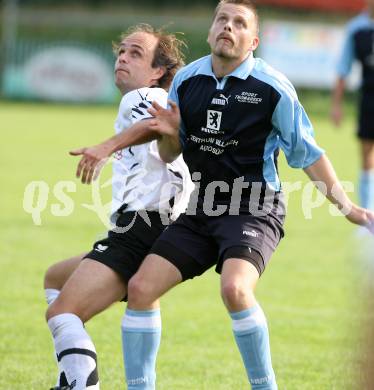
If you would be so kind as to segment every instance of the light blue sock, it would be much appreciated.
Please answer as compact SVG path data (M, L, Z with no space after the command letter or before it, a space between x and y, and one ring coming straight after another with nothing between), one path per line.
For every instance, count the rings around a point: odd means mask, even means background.
M276 390L277 386L271 360L268 329L265 316L260 306L258 305L240 312L230 313L232 321L234 335L242 357L252 389L255 390Z
M359 189L360 205L365 208L372 210L374 210L374 170L371 170L367 171L361 171L361 173L359 183Z
M125 373L127 382L128 390L155 390L156 374L155 369L157 353L159 348L161 336L161 318L159 309L144 311L138 311L127 309L122 321L122 340L125 369Z

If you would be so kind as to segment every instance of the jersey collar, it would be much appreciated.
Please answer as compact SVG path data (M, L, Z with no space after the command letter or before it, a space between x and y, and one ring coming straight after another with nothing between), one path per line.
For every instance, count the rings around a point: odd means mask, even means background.
M245 60L232 72L224 77L226 79L232 76L243 80L247 79L253 69L255 64L255 60L252 51ZM207 55L200 67L198 73L204 75L211 76L216 79L216 77L213 72L212 67L212 59L211 55Z

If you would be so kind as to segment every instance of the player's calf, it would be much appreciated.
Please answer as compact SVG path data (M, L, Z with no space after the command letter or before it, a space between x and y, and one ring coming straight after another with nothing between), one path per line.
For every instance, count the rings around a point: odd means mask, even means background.
M78 255L62 261L56 263L49 267L46 272L44 278L44 289L50 289L61 290L65 283L75 270L85 255L85 253Z
M53 338L58 361L65 373L67 381L70 387L78 390L89 388L90 389L99 389L99 382L97 368L97 357L95 348L90 337L86 331L81 320L76 315L69 313L53 316L48 322L49 327Z
M58 262L49 267L45 274L44 279L44 285L46 301L49 306L56 300L59 295L62 288L65 283L70 276L78 266L84 254L76 256L69 259ZM68 383L64 372L61 366L58 361L56 355L56 359L58 368L58 372L56 384L56 388L63 388L68 385Z
M242 357L252 389L265 390L276 390L277 386L271 360L268 328L265 315L255 299L253 291L259 276L259 272L252 262L245 260L229 258L223 263L221 282L221 292L223 300L229 312L232 322L232 327L236 342Z
M87 388L98 389L98 380L95 348L91 339L84 327L83 323L106 308L113 303L122 299L126 293L126 287L121 277L105 265L93 260L84 259L65 284L58 298L49 307L46 315L54 343L58 359L66 375L69 384L75 383L74 390L78 390Z

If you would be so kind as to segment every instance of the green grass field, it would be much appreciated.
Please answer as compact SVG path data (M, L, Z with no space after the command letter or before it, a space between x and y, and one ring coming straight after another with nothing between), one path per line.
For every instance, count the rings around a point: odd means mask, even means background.
M93 212L82 207L81 203L91 203L91 191L74 179L76 160L67 154L69 149L92 144L112 134L112 127L117 107L91 107L36 104L13 104L0 102L1 152L1 214L0 333L0 389L47 389L55 382L55 367L51 338L44 320L45 305L42 284L44 271L52 263L88 249L105 227ZM359 260L355 254L354 228L342 218L331 217L326 205L314 211L311 221L303 218L300 193L291 194L286 228L286 235L259 284L257 294L267 316L271 334L272 356L280 390L355 389L360 360L357 347L360 305ZM163 339L158 361L158 390L233 390L250 388L231 332L230 322L219 296L219 277L212 271L201 278L178 287L162 299ZM348 108L346 120L341 130L335 130L328 121L328 98L320 94L308 94L303 101L314 123L318 141L326 149L342 180L355 181L359 163L354 133L354 116L352 108ZM86 325L97 347L102 390L124 389L120 336L120 322L125 306L119 303ZM50 189L46 208L41 215L41 226L35 226L30 215L23 210L24 189L29 182L46 181ZM51 205L58 202L53 193L54 185L61 180L76 182L77 191L68 195L74 200L75 207L71 216L57 217L51 214ZM284 181L306 180L303 172L289 169L283 159L279 170ZM110 196L107 188L105 197Z

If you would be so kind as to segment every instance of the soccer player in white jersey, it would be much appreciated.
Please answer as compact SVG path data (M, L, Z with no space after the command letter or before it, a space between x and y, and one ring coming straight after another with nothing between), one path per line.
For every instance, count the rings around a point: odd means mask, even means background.
M90 183L102 159L119 150L114 158L112 220L116 224L106 239L96 242L92 251L88 254L80 255L54 265L47 271L45 279L46 298L49 305L46 316L53 338L60 371L59 382L55 389L99 389L99 382L96 364L96 352L91 339L84 327L84 323L113 303L124 299L127 293L127 284L132 275L136 272L155 240L165 228L172 214L176 215L185 210L192 184L182 158L171 164L164 163L158 154L157 141L148 142L124 149L135 135L138 143L155 139L155 134L143 125L145 119L151 117L147 110L154 101L166 108L168 88L176 71L183 63L181 48L182 43L172 34L155 30L149 25L139 25L124 34L117 48L117 58L115 66L115 82L123 96L115 126L117 135L95 147L78 149L70 154L82 156L77 172L84 183ZM154 320L152 327L145 325L145 331L153 335L160 332L159 308L150 311ZM125 358L125 366L132 365ZM135 346L124 345L124 350Z

